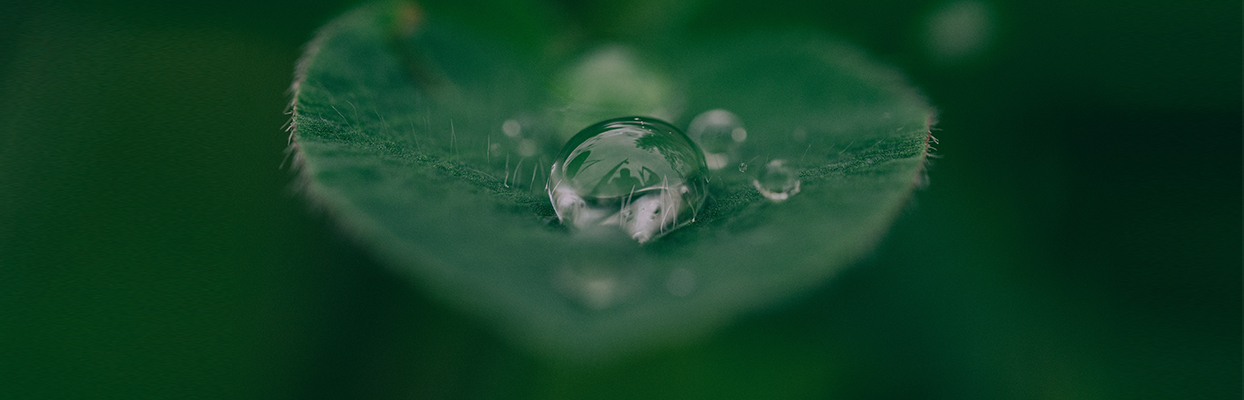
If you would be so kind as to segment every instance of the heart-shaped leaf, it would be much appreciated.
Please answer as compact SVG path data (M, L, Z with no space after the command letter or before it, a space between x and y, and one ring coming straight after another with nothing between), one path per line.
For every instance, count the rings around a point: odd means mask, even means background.
M810 32L756 33L704 40L673 39L647 44L593 43L554 33L523 44L447 22L410 4L382 3L359 8L324 27L309 47L294 86L293 114L294 146L307 193L383 259L434 293L495 323L499 329L550 355L572 358L605 356L668 340L694 336L743 313L820 284L870 250L887 229L922 177L932 118L930 107L892 71L869 61L852 48ZM707 201L693 223L643 246L623 236L580 235L560 226L544 188L555 156L570 135L599 120L632 115L656 116L686 130L696 116L714 110L737 118L733 147L714 158ZM797 176L800 189L781 202L762 195L758 183L774 164Z

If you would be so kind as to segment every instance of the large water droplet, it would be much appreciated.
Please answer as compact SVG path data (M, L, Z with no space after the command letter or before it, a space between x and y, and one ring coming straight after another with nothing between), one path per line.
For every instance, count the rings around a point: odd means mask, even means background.
M706 166L702 151L680 131L667 123L656 119L639 117L627 117L604 121L583 129L566 144L557 157L550 174L548 192L559 219L572 228L581 230L601 226L617 226L640 243L649 241L693 221L706 197Z
M789 166L785 160L780 159L776 159L769 162L759 173L756 179L753 180L753 186L765 197L774 201L783 201L800 192L801 183L797 171Z

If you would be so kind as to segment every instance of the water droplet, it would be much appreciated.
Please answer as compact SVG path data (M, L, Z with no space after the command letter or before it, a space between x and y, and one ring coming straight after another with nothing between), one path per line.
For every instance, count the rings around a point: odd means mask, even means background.
M934 61L943 64L954 64L964 62L982 54L988 49L995 29L995 23L991 7L986 2L969 0L945 3L928 16L925 25L925 32L922 36L925 40L926 47Z
M780 159L776 159L769 162L759 173L758 177L753 180L753 186L765 197L774 201L783 201L796 194L800 191L801 183L796 170L787 165L787 161Z
M693 221L706 197L706 165L700 149L681 132L669 124L656 119L628 117L603 121L582 130L564 146L551 170L548 186L549 195L559 219L566 225L580 230L598 226L617 226L638 242L644 243Z
M602 310L610 307L624 297L629 289L623 279L614 271L603 268L563 268L554 280L554 284L567 295L582 305L595 310Z
M529 139L521 139L518 144L518 150L519 154L523 157L530 157L536 154L537 147L535 142Z
M738 116L724 109L714 109L702 113L693 118L689 125L687 135L702 148L705 154L707 166L714 170L722 168L738 158L738 148L747 139L747 132Z
M511 137L517 137L521 134L522 128L521 124L517 120L513 119L510 119L503 122L502 129L505 135Z
M596 227L570 239L572 243L591 244L587 246L569 248L554 257L561 257L562 261L549 264L554 268L550 277L553 289L559 292L573 303L589 310L606 310L627 302L645 291L652 266L650 261L640 252L634 251L633 245L628 245L623 232L607 227Z
M747 134L745 129L741 127L737 127L731 130L731 136L732 140L738 143L742 143L746 140Z
M803 128L796 128L792 133L792 137L795 141L800 143L804 142L807 138L807 131Z

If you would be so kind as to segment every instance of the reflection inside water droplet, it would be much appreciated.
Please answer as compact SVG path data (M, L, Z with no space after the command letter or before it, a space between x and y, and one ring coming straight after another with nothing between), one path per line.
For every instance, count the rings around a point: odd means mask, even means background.
M693 221L706 197L706 166L701 150L682 133L668 123L652 118L627 117L600 122L582 130L565 145L552 168L548 185L549 195L559 219L571 228L582 229L598 226L618 226L637 242L644 243Z
M714 170L720 169L738 159L738 151L740 144L746 141L747 132L738 116L724 109L714 109L699 114L689 123L687 135L703 149L708 167Z
M801 183L797 171L789 166L785 160L780 159L776 159L769 162L759 173L756 179L753 180L753 186L765 197L774 201L783 201L796 194L800 191Z

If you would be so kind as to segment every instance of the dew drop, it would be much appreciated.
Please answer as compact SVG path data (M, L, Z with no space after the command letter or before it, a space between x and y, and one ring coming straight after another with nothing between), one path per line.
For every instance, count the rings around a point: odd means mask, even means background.
M797 128L792 132L792 136L793 140L797 142L802 143L807 139L807 131L803 128Z
M511 137L517 137L521 134L522 128L521 124L517 120L513 119L510 119L503 122L502 129L505 135Z
M626 281L615 271L610 269L596 267L598 268L563 268L554 279L554 285L566 295L589 309L601 310L611 307L625 297L630 288Z
M530 157L536 154L537 146L535 142L530 139L521 139L518 144L518 150L519 154L523 157Z
M729 111L722 109L714 109L698 114L690 123L686 134L702 148L705 154L707 166L711 169L716 170L730 164L737 159L739 146L746 141L747 133L740 118Z
M986 2L970 0L950 2L941 6L927 17L923 36L928 51L935 62L946 64L953 64L968 61L988 49L995 27L991 8Z
M742 127L737 127L731 130L731 137L734 142L741 143L745 141L747 136L746 130Z
M787 161L780 159L776 159L771 161L760 171L758 176L753 181L753 186L765 197L774 201L783 201L800 192L801 183L796 170L787 165Z
M706 197L706 162L699 147L680 131L664 121L651 118L626 117L604 121L585 128L573 137L561 150L549 174L548 193L560 221L573 229L582 230L600 226L617 226L639 243L645 243L693 221Z

